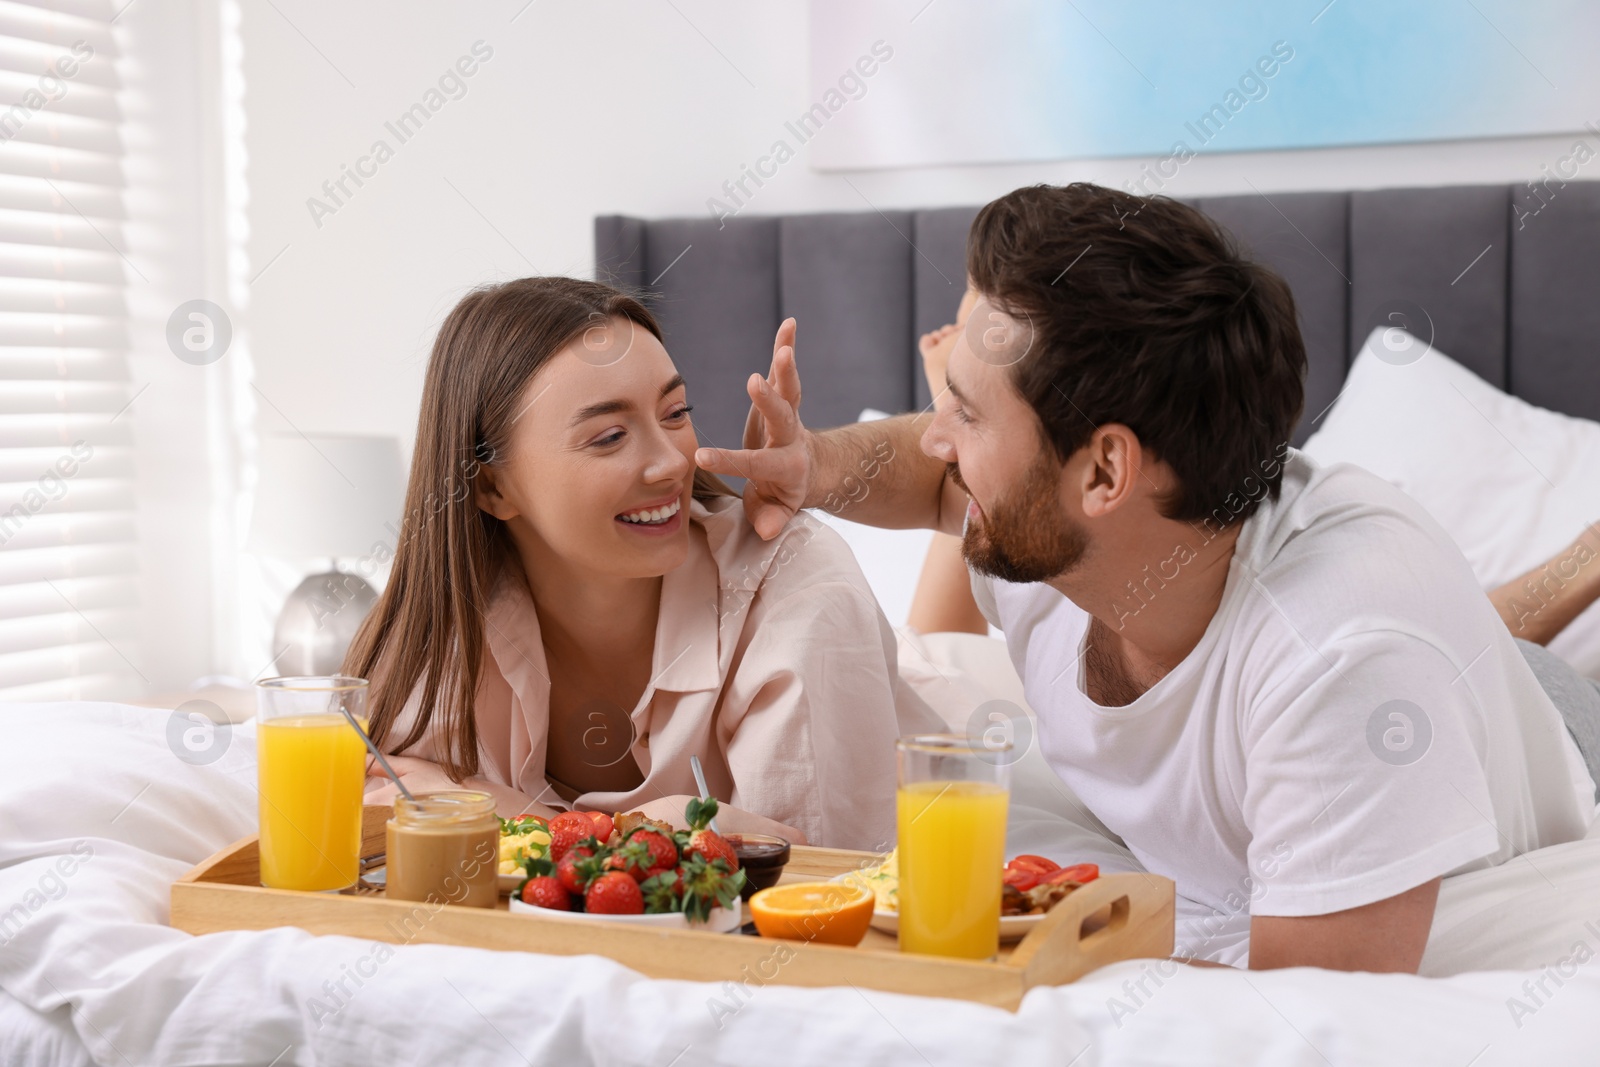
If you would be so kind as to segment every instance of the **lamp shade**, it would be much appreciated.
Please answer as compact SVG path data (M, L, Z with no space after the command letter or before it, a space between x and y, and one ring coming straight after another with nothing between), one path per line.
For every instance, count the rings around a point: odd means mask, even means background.
M398 523L403 506L403 483L398 438L383 436L320 434L274 434L261 437L259 457L260 476L255 494L252 522L246 547L249 551L293 559L312 557L354 557L368 554L376 542L392 543L395 537L384 524Z

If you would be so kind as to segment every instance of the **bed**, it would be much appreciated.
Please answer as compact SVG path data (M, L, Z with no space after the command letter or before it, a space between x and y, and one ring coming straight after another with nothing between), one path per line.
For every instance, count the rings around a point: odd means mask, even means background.
M7 1065L452 1063L783 1064L847 1063L1252 1064L1440 1063L1453 1067L1592 1061L1600 982L1600 836L1537 852L1445 886L1421 977L1193 969L1135 960L1101 970L1070 986L1032 992L1016 1015L971 1004L843 989L748 988L644 979L609 961L406 944L347 996L329 992L373 946L289 929L192 937L165 926L170 881L255 826L255 749L250 725L236 726L219 760L199 766L177 759L168 743L169 712L114 704L0 705L0 1062ZM1544 407L1591 419L1600 414L1600 377L1587 340L1600 335L1600 308L1582 289L1600 275L1600 184L1569 183L1534 213L1521 187L1290 194L1198 202L1289 278L1302 308L1313 363L1306 416L1295 440L1305 441L1339 392L1355 346L1394 300L1424 309L1440 344L1487 381ZM738 440L747 371L764 369L776 322L798 315L809 423L852 422L863 407L899 412L926 404L913 352L915 335L948 319L961 290L961 246L972 208L764 219L596 220L597 274L650 290L674 357L694 384L703 434L719 445ZM1036 758L1017 767L1017 848L1098 860L1113 870L1124 860ZM1185 915L1179 944L1223 942L1239 930Z
M424 945L401 945L361 982L334 987L375 951L370 943L290 929L190 936L165 926L170 881L217 849L255 830L255 749L248 724L236 729L218 759L201 766L179 761L168 746L168 712L102 702L0 706L0 923L0 1062L37 1067L72 1065L598 1063L670 1067L675 1064L950 1063L1314 1065L1376 1063L1487 1065L1570 1062L1592 1051L1594 1010L1599 1003L1600 839L1592 838L1525 857L1452 887L1441 908L1442 935L1430 947L1427 977L1353 975L1307 969L1272 972L1179 968L1146 960L1107 967L1070 986L1031 992L1017 1014L964 1002L913 998L847 988L822 990L647 980L599 957L559 957ZM737 1012L711 1011L713 998Z

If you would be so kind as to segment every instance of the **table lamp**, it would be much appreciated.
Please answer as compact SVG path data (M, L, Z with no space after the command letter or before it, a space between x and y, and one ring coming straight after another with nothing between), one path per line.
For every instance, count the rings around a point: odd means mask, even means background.
M359 575L339 571L339 558L369 557L380 544L393 554L393 537L385 523L397 524L403 507L403 482L398 439L384 436L297 433L264 435L260 443L258 480L247 550L287 559L330 558L329 570L305 577L287 598L274 628L273 645L280 675L327 675L337 673L356 630L378 597L375 589Z

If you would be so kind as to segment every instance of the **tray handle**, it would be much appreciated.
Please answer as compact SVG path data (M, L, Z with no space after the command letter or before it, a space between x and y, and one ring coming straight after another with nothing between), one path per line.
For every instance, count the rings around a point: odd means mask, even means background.
M1078 941L1080 949L1088 949L1113 936L1127 925L1131 906L1130 896L1124 892L1108 904L1093 912L1087 914L1080 920ZM1084 930L1098 916L1102 910L1108 912L1106 921L1085 935Z
M1166 877L1145 873L1117 873L1105 875L1073 892L1056 906L1019 944L1007 963L1029 972L1029 984L1062 984L1100 966L1120 959L1171 956L1174 938L1174 883ZM1106 921L1085 932L1085 927L1103 913Z

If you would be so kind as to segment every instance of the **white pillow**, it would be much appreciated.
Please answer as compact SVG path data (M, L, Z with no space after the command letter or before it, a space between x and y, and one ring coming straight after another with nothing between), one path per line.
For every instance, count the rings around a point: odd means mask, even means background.
M1424 506L1455 540L1486 590L1509 581L1561 552L1590 524L1600 520L1600 424L1544 410L1497 390L1434 348L1398 329L1375 328L1352 366L1343 393L1303 450L1322 465L1345 461L1366 468L1398 486ZM1600 678L1600 606L1593 605L1552 641L1549 648L1587 675Z

